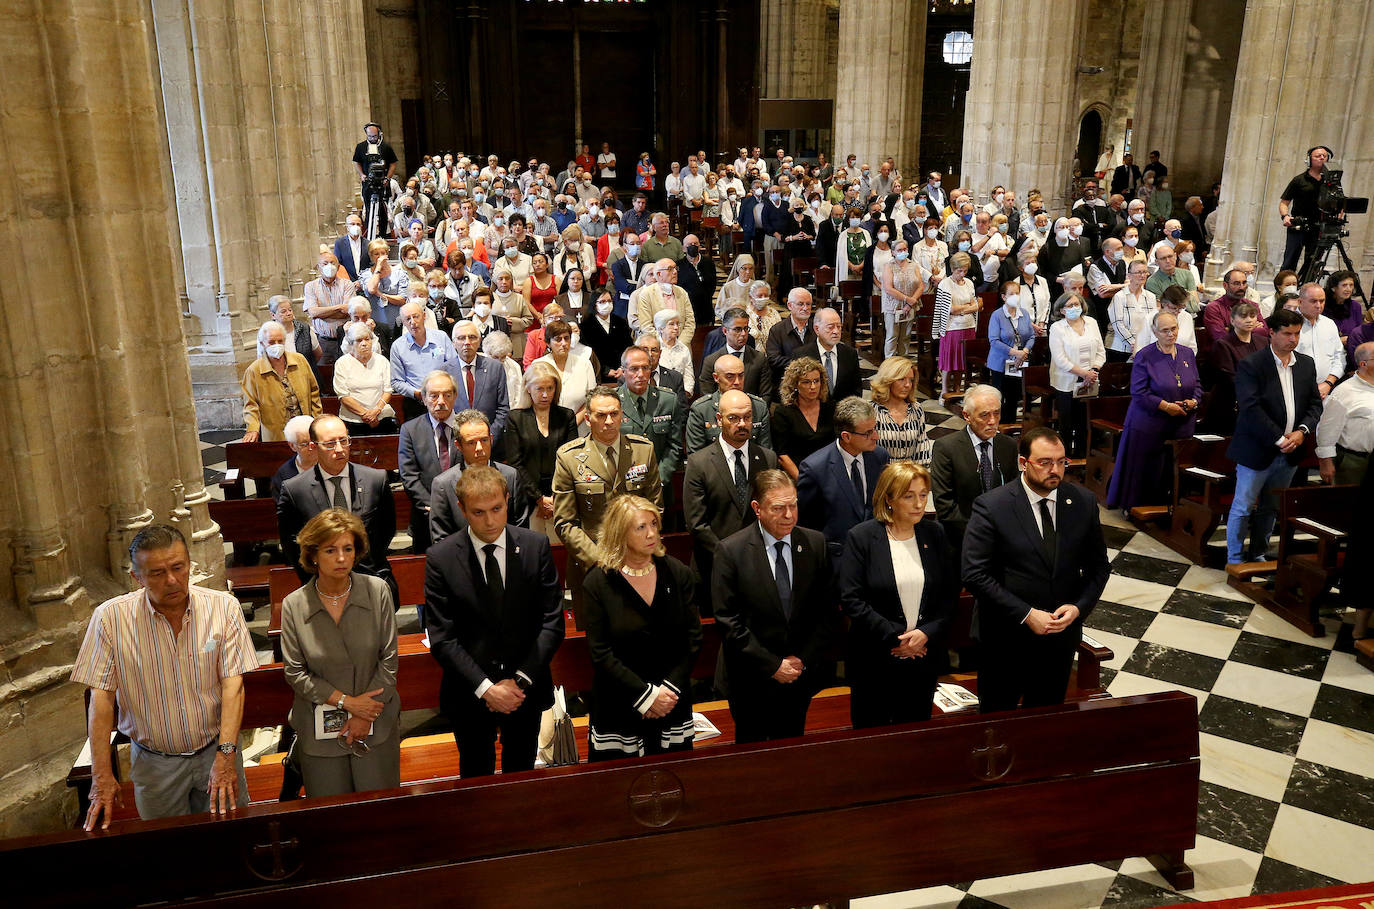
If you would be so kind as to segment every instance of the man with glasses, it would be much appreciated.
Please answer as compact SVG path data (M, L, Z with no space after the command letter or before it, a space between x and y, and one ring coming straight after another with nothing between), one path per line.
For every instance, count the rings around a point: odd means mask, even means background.
M349 462L350 440L346 424L336 416L328 415L317 418L310 426L311 447L317 455L316 465L283 484L277 512L280 542L288 563L295 568L303 583L311 577L300 565L296 535L312 517L329 508L340 508L353 512L362 520L368 536L368 552L358 561L358 570L381 577L392 586L393 602L399 603L387 556L395 531L395 506L385 471Z
M739 357L727 354L715 359L714 370L716 392L698 397L693 403L687 423L686 438L686 449L689 456L717 441L722 431L718 415L722 395L730 390L744 391L746 373L744 363ZM768 403L756 395L748 394L752 407L752 439L765 448L772 448Z
M1083 623L1104 590L1110 570L1095 497L1088 490L1064 479L1068 461L1060 435L1046 426L1022 434L1019 445L1020 481L997 486L974 501L963 544L962 579L975 598L975 627L984 652L979 677L980 711L989 712L1063 703L1077 643L1081 640Z
M873 404L858 397L852 396L841 400L835 405L834 422L838 437L834 445L826 445L809 456L800 464L797 487L801 505L800 524L823 532L832 558L838 560L850 529L862 522L873 518L872 501L878 478L890 459L889 452L877 445L876 410Z
M710 395L718 390L714 375L717 362L723 356L731 356L740 359L744 366L743 391L768 401L773 395L774 387L772 371L767 359L751 342L749 331L749 316L742 307L731 307L723 315L720 332L725 339L725 345L703 359L697 382L697 394L701 396Z

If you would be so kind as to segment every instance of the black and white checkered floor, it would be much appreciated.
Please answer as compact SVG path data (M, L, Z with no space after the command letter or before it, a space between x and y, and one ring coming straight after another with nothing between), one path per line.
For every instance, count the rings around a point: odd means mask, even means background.
M1201 735L1201 787L1197 847L1186 855L1197 886L1186 894L1173 892L1145 859L1085 865L892 894L853 901L855 909L984 909L1094 909L1098 907L1150 907L1194 900L1212 900L1374 879L1374 674L1355 664L1349 620L1326 638L1311 639L1226 585L1224 572L1195 566L1112 513L1102 511L1114 574L1087 624L1091 634L1115 651L1103 678L1114 696L1179 689L1197 697ZM217 481L223 458L222 444L238 433L206 433L201 441L209 480ZM964 424L930 402L925 403L933 436Z

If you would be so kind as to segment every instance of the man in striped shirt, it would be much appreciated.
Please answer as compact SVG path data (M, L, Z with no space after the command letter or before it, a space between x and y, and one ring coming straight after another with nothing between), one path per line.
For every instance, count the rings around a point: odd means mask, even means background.
M257 657L238 602L228 594L189 584L191 561L183 535L172 526L153 525L137 533L130 547L131 575L142 589L103 602L94 612L70 678L90 689L88 726L92 755L92 787L85 829L108 828L115 805L122 801L108 747L118 706L118 727L131 741L131 773L139 816L145 819L210 811L221 814L247 803L247 789L237 744L243 705L242 674L257 667Z

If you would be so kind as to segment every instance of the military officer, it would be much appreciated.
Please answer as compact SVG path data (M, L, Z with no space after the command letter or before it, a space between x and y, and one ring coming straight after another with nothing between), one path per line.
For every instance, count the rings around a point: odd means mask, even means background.
M651 359L648 352L638 347L629 347L621 357L622 383L617 389L624 415L623 429L628 433L643 436L652 442L657 460L665 501L670 497L671 478L682 462L682 440L685 411L678 407L677 394L668 388L650 385Z
M721 396L725 391L736 390L744 391L745 367L743 361L734 355L726 354L716 359L713 374L718 388L714 393L697 398L693 403L687 422L686 437L686 447L688 456L716 442L720 436L720 428L717 421L717 413ZM768 404L757 396L749 394L753 407L753 441L763 448L772 449Z

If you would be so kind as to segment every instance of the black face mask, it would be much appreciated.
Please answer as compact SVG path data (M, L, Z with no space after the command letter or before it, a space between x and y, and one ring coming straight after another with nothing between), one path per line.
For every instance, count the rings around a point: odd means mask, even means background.
M684 251L687 256L694 258L700 253L700 247L696 244L689 244L684 247Z

